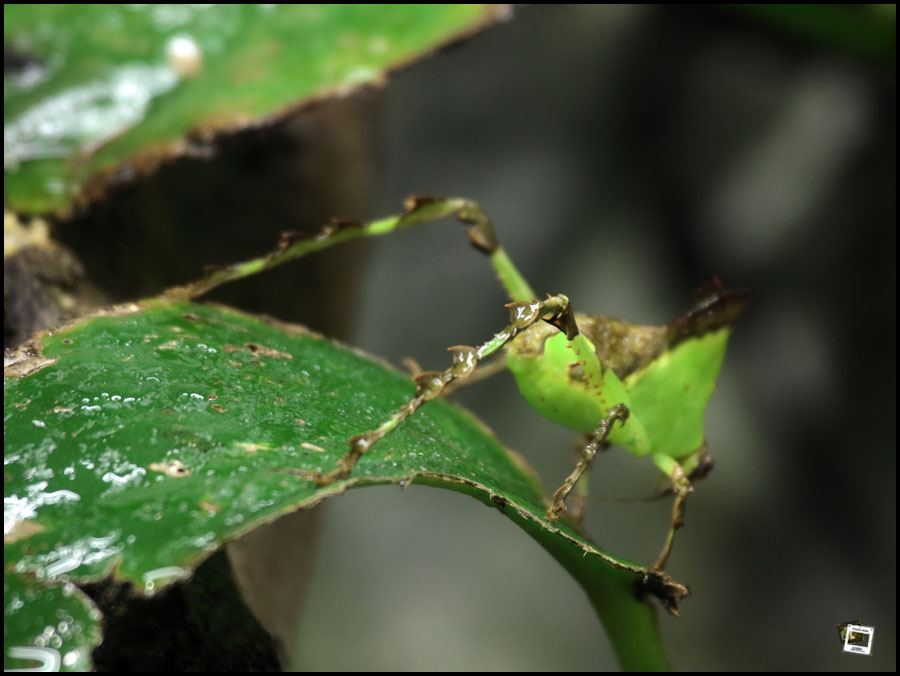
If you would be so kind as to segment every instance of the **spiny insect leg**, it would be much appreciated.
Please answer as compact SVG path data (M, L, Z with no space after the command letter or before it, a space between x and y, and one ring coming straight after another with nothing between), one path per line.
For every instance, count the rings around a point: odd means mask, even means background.
M582 525L586 509L586 504L589 498L589 489L588 474L585 472L577 481L572 491L567 498L567 512L569 519L577 525ZM579 438L575 445L574 464L577 465L582 459L585 449L592 439L592 435L587 434ZM598 451L608 450L609 442L605 442L598 447Z
M188 285L168 289L164 295L172 300L195 299L223 284L256 274L310 254L357 238L380 236L399 230L454 215L469 226L468 233L471 244L488 256L500 281L513 301L527 302L535 297L531 288L512 263L498 241L491 222L476 202L461 198L409 197L405 202L405 211L401 214L364 223L360 223L336 220L311 237L285 232L277 249L257 258L226 265L209 266L204 277Z
M667 456L656 455L653 460L670 478L675 496L673 506L671 523L662 549L652 569L662 571L666 564L672 549L676 531L684 525L684 520L687 497L693 489L687 476L679 463L675 460Z
M574 326L574 317L568 300L564 295L550 296L545 301L519 302L507 304L510 314L510 323L505 329L479 347L457 346L449 348L453 355L452 365L442 372L434 371L423 372L415 375L416 390L415 395L379 427L355 436L349 440L350 449L333 470L324 473L310 472L302 475L313 480L317 486L325 486L349 476L359 460L372 446L416 412L421 405L441 395L450 384L471 374L479 362L499 350L521 332L541 320L564 326Z
M567 512L570 518L575 524L580 525L583 523L586 503L589 493L588 476L585 472L577 481L572 492L568 498ZM591 435L584 435L576 442L575 453L575 467L580 462L584 454L585 449L591 441ZM597 450L604 450L604 445L600 445Z
M603 447L616 421L623 423L627 420L629 413L627 407L622 404L617 404L610 409L607 415L600 423L597 428L590 436L589 441L583 448L581 457L574 470L554 494L552 505L548 509L546 515L549 520L556 520L567 511L565 501L571 491L588 467L599 449Z

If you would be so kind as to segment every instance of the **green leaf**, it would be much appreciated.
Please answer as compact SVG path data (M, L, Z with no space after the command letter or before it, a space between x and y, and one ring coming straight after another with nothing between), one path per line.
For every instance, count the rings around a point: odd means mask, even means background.
M100 614L91 601L71 582L52 584L41 583L32 576L27 577L13 573L7 569L4 579L4 669L25 669L44 664L47 671L88 671L91 667L90 653L100 642ZM6 558L7 568L11 562Z
M565 524L546 522L541 487L526 467L512 455L471 415L443 400L431 401L362 458L349 479L318 489L299 472L330 469L346 451L349 437L377 426L413 394L410 379L358 353L302 329L215 306L157 301L126 305L35 338L15 355L4 379L6 534L6 576L23 576L46 585L96 580L109 574L151 594L183 577L225 542L277 517L357 486L391 483L424 483L466 493L503 512L555 556L583 586L602 618L624 667L649 669L666 667L651 604L637 599L638 584L672 604L687 590L665 576L605 554ZM8 604L5 627L12 623Z
M31 214L68 209L74 199L91 200L103 194L107 185L151 170L173 155L208 152L204 148L213 133L238 130L276 119L312 101L364 85L381 84L389 72L428 51L479 28L503 13L485 5L56 5L4 5L4 177L6 206Z

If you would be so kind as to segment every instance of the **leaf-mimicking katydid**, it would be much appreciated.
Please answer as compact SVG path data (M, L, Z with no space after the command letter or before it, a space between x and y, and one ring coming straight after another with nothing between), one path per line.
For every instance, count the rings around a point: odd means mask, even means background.
M567 296L558 294L539 300L500 246L491 223L479 206L468 199L409 198L404 214L362 224L336 222L312 239L285 238L278 250L260 259L217 269L187 289L189 296L199 296L215 286L357 237L374 236L453 215L469 225L469 241L489 258L509 298L510 323L480 347L452 346L452 364L443 371L427 371L414 376L416 391L412 398L378 427L350 438L348 451L332 470L305 475L321 487L349 477L362 456L430 399L440 396L451 383L472 374L479 362L501 350L523 396L542 416L587 435L575 468L555 492L546 512L547 521L555 521L567 513L566 502L598 450L609 444L619 444L638 456L648 456L668 479L675 497L669 530L653 569L661 571L667 562L676 530L682 525L686 499L692 488L690 479L702 476L711 468L703 433L703 416L715 386L732 326L748 300L747 292L726 290L715 280L706 283L694 308L664 326L642 326L604 317L574 312Z

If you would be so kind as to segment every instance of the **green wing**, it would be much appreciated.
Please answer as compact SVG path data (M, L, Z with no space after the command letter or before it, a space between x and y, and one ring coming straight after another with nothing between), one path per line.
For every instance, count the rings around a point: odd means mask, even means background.
M665 326L665 349L646 364L626 376L623 381L631 400L632 414L638 417L644 426L653 452L680 458L693 452L703 444L703 417L720 369L733 322L745 306L749 294L738 291L724 291L717 285L713 292L688 313Z

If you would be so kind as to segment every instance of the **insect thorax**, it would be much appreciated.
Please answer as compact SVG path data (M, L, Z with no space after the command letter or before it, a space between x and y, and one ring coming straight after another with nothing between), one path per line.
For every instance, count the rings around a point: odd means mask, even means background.
M613 370L620 379L644 367L663 352L666 348L666 327L643 326L601 316L576 313L576 322L581 333L589 340L600 363ZM517 336L507 349L516 358L540 357L544 354L545 341L560 333L557 328L545 322L540 322ZM573 370L573 377L577 377L577 366ZM576 362L573 356L572 365Z
M585 315L575 315L581 333L571 344L557 328L546 323L539 323L520 334L507 348L507 363L523 396L543 415L556 423L588 433L593 431L612 406L626 401L627 396L619 379L650 362L664 347L664 328L642 327L604 318ZM584 369L593 369L593 376L588 377Z

